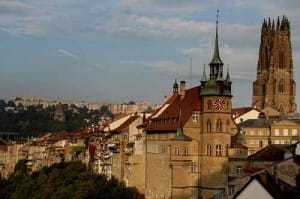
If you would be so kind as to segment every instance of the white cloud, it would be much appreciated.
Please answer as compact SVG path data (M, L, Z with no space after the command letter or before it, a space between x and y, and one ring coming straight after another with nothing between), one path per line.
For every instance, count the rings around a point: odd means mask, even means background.
M58 49L57 51L63 54L73 58L77 58L77 56L70 52L62 49Z

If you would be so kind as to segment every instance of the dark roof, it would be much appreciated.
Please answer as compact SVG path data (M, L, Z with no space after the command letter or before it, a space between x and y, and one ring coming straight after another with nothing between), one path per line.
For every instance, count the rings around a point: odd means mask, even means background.
M249 156L248 155L248 160L253 161L279 161L284 159L284 153L289 150L294 150L293 145L281 144L272 144L268 146L253 154Z
M173 94L152 116L150 116L149 120L150 120L146 128L147 131L176 131L178 126L179 116L179 110L181 105L182 113L182 125L184 126L194 111L199 111L201 108L200 97L200 86L198 86L193 88L186 90L184 98L181 101L180 97L182 97L177 93ZM158 112L159 112L162 111L157 117L155 117Z
M269 126L275 122L275 120L273 119L249 119L245 121L238 124L239 127L245 127L254 128L267 127L271 127Z
M120 132L125 128L126 128L133 122L141 116L135 115L130 117L118 127L115 129L111 131L113 132Z
M243 192L254 179L256 179L262 186L273 198L277 199L281 199L290 198L290 199L298 197L297 196L294 188L289 185L285 183L280 180L276 181L273 176L271 176L268 172L264 171L266 172L259 173L256 175L252 176L250 180L246 183L240 191L238 191L234 197L235 198Z

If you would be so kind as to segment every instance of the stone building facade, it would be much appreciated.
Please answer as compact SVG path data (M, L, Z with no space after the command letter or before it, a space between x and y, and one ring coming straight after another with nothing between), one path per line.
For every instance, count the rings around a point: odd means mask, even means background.
M296 93L295 88L296 84L293 78L293 61L292 56L291 33L289 20L284 16L281 21L278 16L276 26L274 21L269 18L268 22L264 20L261 31L261 39L257 69L257 78L253 83L253 93L252 106L258 110L262 110L267 107L270 107L282 113L288 114L292 114L296 112L296 106L295 97Z
M211 198L223 188L218 188L218 186L227 182L229 173L229 149L231 145L231 139L233 123L231 116L231 82L229 72L225 78L223 75L223 63L219 55L218 36L218 31L216 30L215 48L213 58L210 64L210 73L208 78L204 70L200 86L188 89L185 88L185 82L181 81L179 87L175 80L173 94L150 118L149 122L145 129L146 131L146 189L145 194L147 198Z

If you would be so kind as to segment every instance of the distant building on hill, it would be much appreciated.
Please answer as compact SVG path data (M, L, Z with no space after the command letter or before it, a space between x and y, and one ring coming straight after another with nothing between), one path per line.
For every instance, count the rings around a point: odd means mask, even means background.
M62 105L60 102L56 107L56 110L54 114L54 120L62 122L66 121L65 120L65 116Z

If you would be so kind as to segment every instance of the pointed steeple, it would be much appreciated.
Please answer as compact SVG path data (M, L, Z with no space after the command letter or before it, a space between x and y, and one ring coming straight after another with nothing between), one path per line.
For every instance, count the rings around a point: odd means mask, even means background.
M219 52L218 36L218 19L219 9L217 12L216 28L215 44L214 49L214 54L212 59L210 63L211 64L223 64L223 63L220 57Z
M179 114L179 118L177 130L176 135L172 140L185 141L190 141L193 140L189 137L185 135L184 136L182 122L182 117L181 106L180 104Z
M280 20L279 15L277 19L276 31L279 31L280 27Z
M229 70L229 66L228 64L227 73L226 80L227 82L231 82L231 80Z
M275 31L275 23L273 18L272 23L272 31Z
M221 73L220 69L218 72L216 81L223 81L221 74Z
M173 93L178 93L178 89L179 87L177 82L177 78L176 77L173 85Z
M204 63L204 67L203 74L201 80L201 82L206 82L207 80L207 78L205 69L205 65Z

